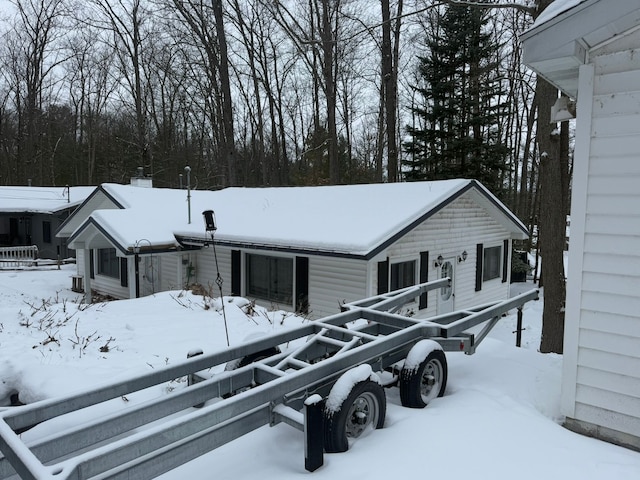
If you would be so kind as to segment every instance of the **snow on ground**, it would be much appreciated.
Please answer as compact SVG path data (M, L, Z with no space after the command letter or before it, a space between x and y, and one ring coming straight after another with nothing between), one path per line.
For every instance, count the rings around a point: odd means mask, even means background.
M448 352L449 380L446 394L421 410L402 408L397 389L388 389L386 427L356 440L347 453L325 455L325 465L312 475L316 480L351 478L467 478L499 480L524 479L637 480L640 476L640 454L562 429L559 408L561 356L538 354L542 302L530 302L524 310L523 348L515 348L515 312L501 321L472 356ZM0 271L0 409L8 403L10 395L18 390L24 403L60 395L181 361L191 349L202 348L208 353L226 346L224 321L218 301L183 292L167 292L136 300L118 301L87 306L79 303L80 297L69 289L75 266L65 266L60 270ZM162 476L163 480L194 479L230 479L277 478L281 480L311 478L304 468L303 433L283 424L271 428L266 426ZM227 299L225 307L232 344L257 333L295 326L306 320L281 312L268 312L258 308L253 316L244 313L242 299ZM53 430L52 421L40 425L21 435L26 443ZM175 382L159 387L161 395L184 386L184 382ZM125 408L125 402L117 400L108 409ZM513 284L519 290L531 288L532 284Z

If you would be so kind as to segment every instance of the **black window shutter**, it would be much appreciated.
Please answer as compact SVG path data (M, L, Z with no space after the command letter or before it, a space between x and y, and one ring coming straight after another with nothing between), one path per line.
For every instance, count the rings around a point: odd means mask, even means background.
M389 273L389 263L388 259L378 263L377 286L377 294L382 294L388 292Z
M122 287L128 287L128 277L127 258L125 257L121 257L120 260L120 283Z
M241 296L241 250L231 250L231 296Z
M95 278L94 256L94 250L88 250L89 254L90 273L90 277L91 279Z
M477 244L476 259L476 278L475 291L479 291L482 289L483 269L483 244L479 243L481 244Z
M296 267L295 276L295 283L296 289L295 293L296 297L296 303L295 307L298 312L306 314L309 313L309 261L308 257L296 257L295 262Z
M420 283L424 283L428 281L429 255L429 251L425 252L421 252L420 256L419 279ZM423 309L427 308L428 292L424 292L420 297L419 302L419 309Z
M507 282L508 276L508 272L509 264L508 266L509 252L509 240L504 240L503 243L503 262L502 283Z

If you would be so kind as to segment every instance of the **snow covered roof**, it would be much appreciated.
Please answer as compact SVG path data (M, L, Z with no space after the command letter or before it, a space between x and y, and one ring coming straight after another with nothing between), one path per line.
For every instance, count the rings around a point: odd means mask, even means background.
M537 17L532 27L533 28L537 27L559 16L559 15L581 3L585 2L587 0L554 0L548 7L544 9L542 13Z
M523 44L523 62L543 77L570 96L576 97L578 88L578 68L588 60L588 52L617 36L621 35L640 25L640 3L636 1L606 0L556 0L542 12L532 27L521 36Z
M85 200L96 187L39 187L17 186L0 186L0 212L42 213L51 214L70 208L74 208Z
M484 187L476 181L463 179L428 182L307 187L244 188L234 187L216 191L191 191L191 224L188 220L187 190L133 187L129 185L103 184L99 190L122 208L94 210L69 238L70 246L89 241L100 233L125 253L130 253L136 245L142 248L174 248L186 241L201 243L210 238L202 218L202 211L214 210L217 222L215 238L218 243L278 249L308 251L369 257L465 192L473 190L477 199L497 217L517 239L526 236L526 227Z

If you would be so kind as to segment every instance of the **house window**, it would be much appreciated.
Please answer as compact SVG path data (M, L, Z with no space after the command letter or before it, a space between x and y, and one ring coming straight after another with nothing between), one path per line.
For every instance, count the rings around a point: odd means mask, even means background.
M254 254L246 254L246 261L247 281L246 288L247 295L257 298L280 303L293 304L293 258L278 257Z
M51 243L51 222L49 221L43 221L42 225L43 237L43 242L46 243Z
M494 247L489 247L484 249L483 254L483 282L497 278L499 278L501 274L501 270L502 246L498 246Z
M400 262L391 264L391 268L390 289L391 291L414 285L416 284L416 263L415 259L410 261Z
M98 274L104 275L110 277L120 279L120 268L119 270L120 263L118 258L116 255L116 251L113 247L108 249L98 249Z

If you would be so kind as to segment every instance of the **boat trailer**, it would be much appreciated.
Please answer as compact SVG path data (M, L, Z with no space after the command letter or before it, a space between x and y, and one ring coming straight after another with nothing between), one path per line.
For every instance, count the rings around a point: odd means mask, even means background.
M304 432L305 468L312 472L323 464L323 454L348 450L348 439L361 435L365 430L383 427L386 410L384 387L398 386L403 407L421 408L445 392L447 376L446 351L472 353L504 314L516 307L521 320L523 304L538 299L538 290L532 290L507 300L423 319L405 316L396 312L428 291L449 286L450 280L445 278L346 304L341 313L206 355L198 350L190 352L184 363L68 396L7 409L0 414L0 479L17 478L32 480L153 478L265 425L288 424ZM185 376L189 386L61 430L25 444L18 434L40 423Z

